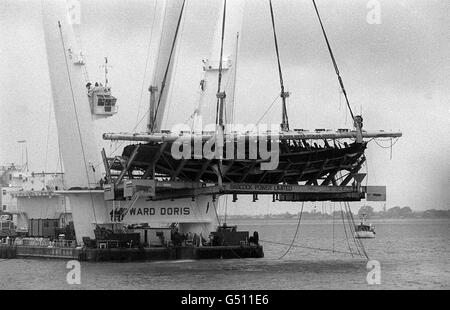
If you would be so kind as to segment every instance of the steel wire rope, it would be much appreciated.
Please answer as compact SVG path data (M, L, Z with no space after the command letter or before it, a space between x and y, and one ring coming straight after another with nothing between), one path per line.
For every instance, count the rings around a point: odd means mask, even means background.
M347 243L349 250L351 253L351 254L353 258L353 254L350 244L348 237L347 230L345 225L344 214L343 212L341 203L340 202L341 216L344 230Z
M357 251L360 256L363 257L359 248L359 244L356 240L356 234L354 225L352 225L352 222L350 218L349 211L348 211L346 203L344 201L344 205L345 215L347 219L347 222L349 226L349 232L355 245Z
M356 237L356 233L355 226L356 226L353 215L351 211L349 202L345 202L343 203L348 205L347 206L348 210L352 225L353 225L353 231L355 234L355 241L357 240L362 251L364 255L368 260L369 258L368 253L367 253L363 243L361 239L357 238Z
M313 250L329 252L335 253L346 254L352 254L354 253L343 251L335 250L324 248L316 247L304 246L296 244L293 244L292 247L297 248L303 248ZM261 239L258 241L266 243L282 245L286 246L290 246L290 244L286 243L279 242L267 240L263 240Z
M301 212L300 210L299 218L296 230L291 243L289 247L285 252L284 254L279 257L279 259L281 259L287 255L291 249L295 242L297 237L297 235L299 231L300 226L302 217L304 205L304 201L302 201Z
M263 114L258 120L256 123L257 126L263 119L272 108L278 100L280 98L278 94L276 96L270 105Z

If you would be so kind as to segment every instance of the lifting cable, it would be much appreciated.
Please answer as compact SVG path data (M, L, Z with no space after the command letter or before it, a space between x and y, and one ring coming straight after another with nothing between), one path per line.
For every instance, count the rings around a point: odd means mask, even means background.
M295 244L293 244L292 247L297 248L302 248L306 249L315 250L319 251L336 253L345 254L354 254L350 252L329 249L317 247L303 246ZM261 240L261 239L258 241L271 244L283 245L286 246L290 246L290 244L286 243L279 242L266 240Z
M286 255L288 254L288 253L294 245L295 242L297 237L298 232L300 227L303 211L304 206L304 202L302 202L302 205L301 210L299 216L299 218L296 230L291 243L289 246L289 247L283 255L278 258L281 259Z
M298 225L292 241L290 244L287 243L268 240L264 240L260 239L259 241L265 243L274 244L278 245L289 246L288 250L282 255L279 259L283 258L290 250L292 247L327 252L343 254L350 254L353 258L355 253L352 250L349 240L346 228L346 224L344 218L344 213L342 208L342 204L340 203L343 224L349 251L345 251L337 250L335 248L334 240L335 236L334 227L334 210L335 206L333 204L333 211L332 215L333 225L333 245L332 249L318 247L304 246L296 244L295 243L296 238L298 233L301 221L304 201L303 203L301 212L300 212ZM357 247L361 248L365 257L368 259L368 256L362 243L361 240L355 240L355 244L357 244ZM354 223L353 217L350 212L351 219L347 218L349 221ZM364 256L360 253L358 248L359 255L359 256L363 257ZM331 211L331 204L330 209Z
M87 185L88 190L90 195L91 204L92 206L95 223L97 222L95 211L95 206L92 192L90 186L89 181L89 177L88 166L86 161L86 157L82 138L81 131L76 105L73 88L70 73L67 57L65 45L60 21L58 21L58 25L61 39L64 56L70 89L71 93L73 106L75 115L80 142L81 148L85 169L88 184Z
M348 237L347 230L345 224L344 216L344 212L343 212L341 203L340 202L341 216L344 230L347 243L349 250L353 258L353 256L354 256L352 251Z
M318 19L328 48L333 64L336 73L338 77L338 79L342 92L343 93L346 100L347 106L349 110L351 116L354 122L355 118L349 102L348 98L339 70L333 53L327 36L320 16L318 9L316 5L315 0L312 0Z
M357 240L358 243L364 255L368 260L369 258L368 254L366 251L363 243L361 239L357 238L356 237L356 232L354 227L356 226L353 215L351 211L349 202L345 202L343 203L348 205L347 206L353 228L355 235L355 241Z
M362 242L359 238L356 238L356 232L355 228L356 226L353 215L351 211L350 206L348 202L344 202L344 206L346 211L347 219L349 223L350 229L350 233L352 234L354 243L355 243L358 253L362 258L363 256L367 259L369 259L369 257Z
M363 257L359 248L359 244L357 240L356 241L356 236L355 225L352 225L352 221L350 217L349 210L348 210L346 202L344 202L344 207L345 213L349 227L349 232L355 245L357 251L359 255L359 256Z
M335 251L335 221L334 217L335 207L335 202L333 202L333 206L331 211L331 202L330 205L330 210L332 213L332 244L333 254Z

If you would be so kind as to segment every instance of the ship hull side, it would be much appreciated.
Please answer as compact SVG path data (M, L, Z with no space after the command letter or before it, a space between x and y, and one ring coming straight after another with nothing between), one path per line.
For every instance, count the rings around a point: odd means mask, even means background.
M103 192L97 191L86 191L70 194L66 194L70 200L72 208L73 218L77 242L81 244L83 236L95 239L94 229L96 225L118 223L125 225L136 224L147 224L151 227L166 227L173 223L179 223L180 232L185 233L189 232L196 233L202 233L205 237L213 230L216 223L215 202L213 202L212 197L206 196L197 197L194 202L191 198L187 199L177 199L173 201L168 200L162 201L148 201L144 198L139 198L133 206L127 206L125 201L104 201ZM127 214L121 220L114 220L115 212L121 208L128 208Z

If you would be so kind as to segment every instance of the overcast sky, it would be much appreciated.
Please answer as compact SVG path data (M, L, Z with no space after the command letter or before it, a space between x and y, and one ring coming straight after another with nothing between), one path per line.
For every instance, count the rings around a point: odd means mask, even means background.
M392 161L388 149L381 149L372 141L367 151L369 176L369 184L388 186L388 207L398 205L420 210L433 208L448 209L450 198L450 117L450 2L446 0L380 0L381 24L369 24L366 19L369 9L366 0L342 0L336 1L316 0L318 5L354 110L358 114L362 109L365 129L400 129L404 135L393 148ZM27 139L31 170L57 170L57 143L43 31L40 1L0 0L0 163L21 162L21 148L17 140ZM119 114L98 124L96 135L108 151L116 145L101 141L101 132L130 131L147 108L150 67L145 67L155 1L83 0L81 4L81 24L77 26L83 49L87 56L90 80L102 80L102 58L107 55L112 66L109 79L120 108ZM288 106L291 128L338 128L351 126L338 90L338 85L311 1L287 0L273 0L283 69L287 88L292 93ZM255 122L278 94L279 88L276 63L267 1L253 0L247 2L241 39L238 73L236 123ZM181 30L173 87L170 92L167 118L164 123L167 128L186 120L196 107L198 99L197 93L202 59L208 56L208 39L213 35L216 1L188 0L185 21ZM256 205L242 202L228 207L229 213L260 213L298 210L298 204L273 204L263 201ZM271 123L280 123L280 108L275 105L264 121ZM372 203L379 210L383 205ZM156 53L150 49L150 57Z

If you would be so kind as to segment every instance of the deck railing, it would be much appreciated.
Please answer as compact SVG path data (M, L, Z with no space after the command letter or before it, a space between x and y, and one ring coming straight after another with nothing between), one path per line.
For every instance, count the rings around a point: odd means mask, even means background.
M51 241L50 239L46 238L17 238L13 241L13 245L20 246L26 246L47 247L69 248L77 247L75 246L77 245L75 240L57 240Z

